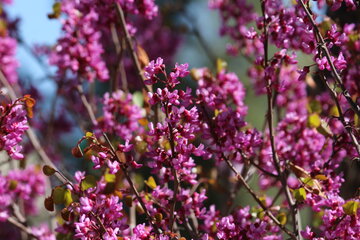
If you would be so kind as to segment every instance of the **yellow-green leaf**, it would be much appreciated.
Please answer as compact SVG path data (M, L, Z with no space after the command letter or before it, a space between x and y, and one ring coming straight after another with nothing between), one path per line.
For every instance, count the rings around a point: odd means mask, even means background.
M73 201L73 197L72 192L68 189L66 189L64 195L64 202L66 206L69 206Z
M59 18L61 14L61 3L59 2L55 2L57 3L54 3L52 8L53 12L49 14L48 15L48 16L50 19Z
M340 116L339 111L336 105L335 105L333 106L332 106L329 112L330 115L335 117L339 117Z
M223 60L218 58L216 62L217 71L218 73L225 69L226 67L227 69L227 62L226 62Z
M318 180L324 181L328 179L325 175L321 174L319 174L314 177L314 178Z
M141 108L143 107L144 101L144 97L142 93L143 92L137 91L133 93L132 96L132 100L134 104Z
M287 217L285 213L280 213L277 217L277 218L281 225L285 225L287 222Z
M303 188L298 188L300 189L295 189L293 192L294 197L296 200L301 202L302 201L306 200L306 190Z
M145 180L144 183L149 187L152 189L154 189L158 186L157 185L154 178L151 176L147 179L149 180Z
M84 136L88 137L92 137L93 135L93 133L91 132L86 132L86 135Z
M111 174L107 171L109 170L107 170L104 176L105 181L108 183L112 183L116 181L116 176L115 174Z
M321 118L321 123L319 127L316 128L316 129L318 132L326 137L332 137L333 135L333 134L330 128L328 123L322 119Z
M11 190L15 190L17 188L18 182L18 181L12 179L12 180L9 181L9 189Z
M343 209L346 214L349 215L356 215L359 203L358 201L350 201L346 202L343 206Z
M313 100L309 102L308 107L308 111L311 113L318 113L318 114L322 112L322 107L320 102L316 100Z
M316 128L320 126L321 124L321 120L320 116L316 113L312 113L314 114L309 115L308 120L308 127L312 128Z
M92 188L96 186L96 181L95 177L91 175L87 175L81 182L80 186L82 191L88 190L86 189Z

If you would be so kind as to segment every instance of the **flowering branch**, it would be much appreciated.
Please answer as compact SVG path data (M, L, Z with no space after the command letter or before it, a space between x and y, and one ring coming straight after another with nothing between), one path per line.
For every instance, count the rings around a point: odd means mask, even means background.
M283 189L284 187L284 192L291 211L293 222L293 230L295 234L296 238L301 238L300 231L300 214L293 200L287 184L287 178L285 173L281 170L279 158L276 152L276 146L275 139L274 135L275 135L273 127L273 110L274 104L273 93L271 77L267 75L268 61L268 44L267 21L267 17L265 4L267 0L261 0L261 6L263 17L264 38L263 42L264 48L264 70L265 74L264 78L266 82L267 96L267 101L268 109L266 117L267 117L267 122L269 129L269 135L272 153L272 156L276 170Z
M161 231L153 221L147 208L144 202L136 188L126 168L121 162L121 161L116 153L116 151L111 143L111 142L106 133L102 132L103 135L110 148L113 155L120 164L121 169L123 172L126 179L140 204L144 211L147 217L149 222L153 227L157 233L161 233ZM81 85L78 85L77 89L79 94L80 94L82 102L86 109L93 124L97 126L97 121L93 110L86 97L84 93Z
M325 56L328 62L335 77L336 82L340 87L343 95L347 101L354 112L360 117L360 107L352 99L348 91L344 86L343 81L334 64L332 60L331 61L331 56L326 44L326 43L315 22L312 15L309 10L307 6L305 5L303 0L299 0L307 16L313 27L315 33L317 37L315 38L318 40L318 44L320 44L320 48ZM330 93L336 105L337 109L339 113L339 118L344 127L348 133L357 152L360 158L360 146L356 138L353 133L352 127L346 122L339 102L337 97L337 93L331 88L328 81L324 77L322 78Z
M322 35L319 30L319 29L314 20L312 15L309 10L309 7L306 6L303 0L299 0L299 1L307 16L314 30L317 37L318 44L320 45L320 48L325 56L330 66L331 70L335 77L336 82L340 87L342 91L342 94L345 98L354 112L360 117L360 106L353 101L347 89L346 89L342 79L335 66L332 60L331 59L331 55L324 39Z
M28 137L35 150L36 150L40 157L40 158L45 164L50 166L55 169L58 174L54 175L63 183L71 182L65 177L66 176L61 175L59 170L53 163L46 153L42 146L41 145L39 140L35 133L30 126L29 127L26 131ZM18 98L13 88L5 77L1 70L0 71L0 80L3 85L7 88L9 95L12 101L16 101Z

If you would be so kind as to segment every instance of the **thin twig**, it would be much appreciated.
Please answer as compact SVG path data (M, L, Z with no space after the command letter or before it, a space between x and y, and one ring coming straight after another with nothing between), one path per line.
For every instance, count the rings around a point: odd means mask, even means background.
M161 231L156 224L154 224L153 220L144 202L136 188L126 168L121 162L121 161L118 156L117 157L116 151L106 133L102 132L104 133L102 133L105 139L108 144L113 155L120 164L121 169L123 172L126 179L140 204L144 211L147 217L149 222L153 227L157 233L161 233ZM95 115L91 106L87 100L87 99L82 89L81 85L78 85L77 88L79 94L80 94L82 102L86 109L93 124L97 126L97 121Z
M150 91L147 85L145 85L145 80L146 80L142 72L141 66L137 55L135 50L133 44L131 37L127 29L126 24L124 13L122 8L119 3L116 3L116 11L117 11L120 22L121 27L123 32L125 35L125 39L128 46L133 63L135 65L139 79L141 80L142 87L148 92L150 92Z
M177 200L177 196L179 189L180 184L179 182L179 178L177 174L176 170L174 166L172 166L172 172L174 179L174 185L173 200L173 204L171 205L170 218L169 223L171 232L172 231L173 231L175 209ZM169 139L171 150L172 159L173 158L175 158L175 145L173 131L172 125L168 121L169 133L170 135L168 141ZM167 103L165 107L166 113L166 117L169 118L168 110L168 106Z
M6 220L13 225L18 228L29 236L36 239L40 239L40 238L32 233L31 229L27 227L23 224L18 221L14 218L12 217L10 217Z
M128 173L126 168L121 162L121 161L116 153L116 151L111 142L105 132L103 135L106 141L110 147L111 151L113 155L117 160L120 164L120 166L124 174L124 175L136 197L144 211L147 217L149 222L155 230L157 233L161 233L161 231L156 224L154 224L153 220L144 202L136 188L135 185L132 180Z
M264 69L265 75L264 79L266 83L267 95L267 99L268 109L266 117L267 117L267 122L269 130L269 135L273 161L276 169L286 197L289 206L293 221L293 230L295 234L296 239L301 239L300 228L300 215L295 203L291 195L289 188L287 184L287 177L281 169L280 164L279 158L276 152L275 133L273 125L273 106L274 108L273 101L274 103L273 96L273 91L271 77L267 76L268 58L268 41L267 22L266 5L265 7L266 2L265 0L261 0L261 6L263 18L263 24L264 32L263 30L264 38Z
M293 239L295 240L297 239L295 235L283 225L279 222L277 218L272 214L266 206L260 199L257 195L251 188L245 180L241 175L235 168L231 162L225 155L222 151L221 156L222 158L230 168L232 171L236 176L238 181L241 183L254 199L260 206L265 213L269 216L269 218L287 234ZM200 107L203 111L210 127L210 132L215 142L219 147L220 145L218 139L214 131L213 123L210 117L207 113L205 107L201 105Z
M254 199L260 206L266 214L267 215L268 215L273 222L277 225L287 234L293 239L297 239L296 236L283 225L279 222L277 218L272 214L266 206L260 199L256 194L251 188L241 175L235 168L228 158L222 153L222 157L241 183Z

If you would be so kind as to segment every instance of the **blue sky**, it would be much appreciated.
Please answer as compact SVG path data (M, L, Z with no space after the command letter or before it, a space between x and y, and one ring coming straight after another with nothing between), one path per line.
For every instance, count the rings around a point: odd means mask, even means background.
M36 43L41 44L54 44L60 33L60 24L58 20L51 20L47 18L47 14L51 12L53 1L51 0L35 0L31 1L27 0L13 0L13 4L6 6L6 10L12 18L19 17L21 20L19 26L20 33L27 45L32 46ZM20 67L19 71L27 76L30 76L32 81L37 81L37 85L42 93L46 95L46 97L53 95L55 90L54 86L49 80L39 81L39 79L43 79L44 75L44 72L39 65L28 52L24 50L25 49L18 45L17 54L17 58L20 63Z
M19 30L20 34L24 41L30 46L36 43L41 44L54 44L60 33L60 24L58 20L51 20L47 18L47 14L51 12L53 3L49 0L37 0L33 1L25 0L13 0L13 4L6 6L6 10L12 18L20 17ZM35 78L41 78L44 74L32 57L19 45L17 52L17 58L20 62L20 71L29 72Z

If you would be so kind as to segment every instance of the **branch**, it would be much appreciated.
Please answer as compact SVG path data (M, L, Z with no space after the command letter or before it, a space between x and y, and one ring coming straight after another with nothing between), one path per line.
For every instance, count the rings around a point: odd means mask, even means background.
M137 74L141 81L142 87L148 92L150 92L149 88L146 86L144 81L146 80L142 72L142 71L139 60L133 45L131 37L127 29L123 10L119 3L116 3L116 11L117 11L120 22L121 28L125 35L125 39L128 46L133 63L135 65L137 72Z
M299 0L314 30L317 37L318 38L317 43L320 44L320 47L328 62L331 68L331 72L334 74L336 83L340 86L342 93L342 94L345 98L354 112L360 117L360 106L352 100L352 99L347 89L346 89L342 79L339 73L335 67L333 62L331 59L331 55L324 39L320 32L318 27L315 22L312 15L309 10L307 6L305 5L303 0Z
M39 240L40 238L32 233L31 229L27 227L18 221L14 218L12 217L10 217L6 220L10 223L21 230L22 231L27 234L27 235Z
M281 170L279 158L276 152L275 133L273 125L273 91L271 78L267 76L266 70L268 66L268 38L266 16L266 11L265 6L266 0L261 0L261 6L263 18L264 30L263 34L264 34L264 71L265 75L264 78L266 82L267 96L267 104L268 106L267 119L269 130L269 135L272 153L272 156L274 163L276 169L289 206L291 213L293 221L293 230L297 239L301 239L300 228L300 215L295 203L292 198L289 188L287 184L287 177L283 171Z
M122 163L118 156L117 157L116 151L108 137L106 133L104 132L103 131L103 135L110 148L112 153L117 160L120 164L121 169L123 172L126 179L140 204L144 211L147 217L149 222L155 230L157 233L161 233L161 231L156 224L154 224L153 220L144 202L136 188L126 168ZM77 85L77 89L81 97L82 102L86 109L93 124L97 126L97 121L94 113L92 108L82 90L83 90L81 85Z
M334 74L336 83L341 87L342 94L345 98L356 115L357 114L360 118L360 107L352 99L347 89L346 89L342 79L340 75L335 67L325 41L319 30L319 29L314 20L313 17L308 8L304 3L303 0L299 0L306 14L312 25L318 40L318 44L320 44L321 49L327 60L331 68L332 73ZM327 87L337 107L339 114L339 118L342 124L348 133L357 152L360 158L360 146L357 140L352 131L351 126L345 121L342 109L339 102L337 98L337 93L330 87L329 83L323 75L322 81L323 80Z
M45 164L50 166L56 170L56 172L60 173L59 169L55 166L42 147L38 138L33 130L29 124L29 128L26 131L28 137L35 150L36 150L39 155L41 159ZM0 69L0 80L3 85L7 88L10 98L12 101L16 101L18 98L14 90ZM54 175L63 183L67 183L62 177L57 174ZM66 181L70 182L69 180Z
M144 211L147 217L149 222L155 230L157 233L161 233L161 231L156 224L154 224L153 220L144 202L136 188L125 166L124 166L116 153L116 151L111 142L105 132L103 135L106 141L109 145L112 153L113 155L117 160L120 164L120 166L123 172L125 177L133 191L136 197Z
M243 184L245 188L268 216L269 216L271 220L293 239L296 240L296 236L283 225L279 222L277 218L272 214L266 206L251 188L242 176L235 168L229 159L225 156L223 152L222 151L221 156L236 176L238 181L242 184ZM202 109L208 121L210 127L210 131L213 138L217 145L220 146L218 139L213 129L213 123L208 115L204 106L200 106Z

